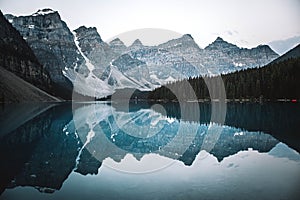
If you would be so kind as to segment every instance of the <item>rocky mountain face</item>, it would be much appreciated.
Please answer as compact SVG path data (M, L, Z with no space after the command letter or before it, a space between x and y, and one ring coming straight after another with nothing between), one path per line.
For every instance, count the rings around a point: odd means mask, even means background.
M84 26L82 26L75 30L74 30L76 38L76 40L78 43L78 47L85 57L90 60L91 64L94 65L94 68L100 69L104 70L105 67L109 65L110 61L116 56L108 44L103 41L100 36L95 27L90 27L88 28Z
M166 49L171 52L175 53L184 57L188 61L199 68L201 76L202 75L212 74L213 75L230 73L238 70L263 66L267 64L278 57L278 56L269 46L265 45L261 45L255 48L251 49L240 48L233 44L226 42L222 38L218 37L213 43L202 49L198 46L190 35L183 35L181 38L175 39L167 42L157 47Z
M116 54L120 55L126 51L127 49L126 45L118 38L115 39L110 42L109 41L109 45L113 50Z
M240 48L223 40L222 38L218 37L215 41L204 49L204 54L203 65L213 70L214 73L220 73L224 74L235 71L248 68L261 67L269 63L273 60L280 56L274 52L269 46L265 45L260 45L254 48L250 49Z
M48 9L43 9L29 16L23 16L17 17L10 15L6 15L7 18L20 33L33 50L38 59L49 73L51 79L56 85L55 91L64 91L63 94L68 94L74 88L75 92L85 95L95 97L102 97L113 94L116 89L131 88L142 90L151 90L168 82L180 79L204 75L215 75L227 73L243 69L263 66L279 56L267 46L262 45L252 49L244 49L229 43L218 37L215 41L204 49L201 49L196 43L191 35L187 34L157 46L144 46L138 38L127 48L121 40L117 38L108 43L103 41L96 28L81 26L72 33L67 26L61 19L58 12Z
M139 39L137 39L128 47L128 51L133 51L141 49L145 47Z
M161 49L164 49L178 56L180 56L196 67L198 68L199 74L196 75L203 74L201 75L209 74L207 67L202 64L203 50L196 43L193 38L190 34L186 34L182 36L182 37L168 41L168 42L158 45L157 47Z
M28 16L20 16L18 17L10 15L6 15L6 17L19 32L27 42L40 62L44 67L45 70L49 72L50 77L54 85L53 93L64 98L70 98L72 93L72 84L63 74L62 69L70 69L78 71L83 74L87 74L88 69L83 65L84 59L79 53L75 44L73 35L64 21L62 21L58 12L48 9L44 9L38 11L32 15Z
M39 62L35 55L24 39L22 37L18 31L7 21L0 11L0 66L13 73L24 80L44 90L49 91L51 86L49 74L45 70Z

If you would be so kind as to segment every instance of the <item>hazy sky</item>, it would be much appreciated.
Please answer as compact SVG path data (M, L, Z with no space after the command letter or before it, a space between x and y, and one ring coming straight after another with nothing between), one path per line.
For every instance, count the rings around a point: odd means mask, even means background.
M136 29L145 28L161 28L171 30L182 34L186 33L190 33L202 49L214 40L217 36L221 36L226 40L239 46L248 48L278 40L283 40L294 37L300 36L300 0L209 0L205 1L201 0L184 0L180 1L172 0L150 0L146 1L140 0L85 0L85 1L73 0L0 0L0 7L3 13L10 13L16 15L29 15L41 8L49 7L59 12L63 20L68 24L71 29L75 29L81 25L97 27L98 31L103 39L106 40L118 34Z

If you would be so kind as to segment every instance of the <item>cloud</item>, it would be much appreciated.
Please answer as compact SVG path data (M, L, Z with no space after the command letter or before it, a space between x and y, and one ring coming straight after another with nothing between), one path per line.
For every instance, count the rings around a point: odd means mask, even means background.
M230 36L233 36L238 34L238 31L234 30L228 30L224 32L226 34Z

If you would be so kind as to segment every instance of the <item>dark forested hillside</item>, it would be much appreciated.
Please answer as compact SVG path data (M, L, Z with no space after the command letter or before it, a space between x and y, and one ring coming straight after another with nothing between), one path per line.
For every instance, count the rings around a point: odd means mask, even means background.
M227 99L257 99L261 98L274 100L286 98L289 99L300 99L300 94L299 90L300 86L300 58L289 58L289 59L276 63L270 64L261 68L251 69L240 71L234 73L223 75L221 76L224 82ZM178 81L159 88L149 94L149 99L161 99L174 100L179 98L189 100L193 100L192 95L194 91L198 99L209 99L210 97L207 87L205 83L213 83L218 78L214 77L199 77L195 78L191 78L187 81ZM187 89L187 83L192 86L193 90ZM182 95L180 96L175 97L174 93Z

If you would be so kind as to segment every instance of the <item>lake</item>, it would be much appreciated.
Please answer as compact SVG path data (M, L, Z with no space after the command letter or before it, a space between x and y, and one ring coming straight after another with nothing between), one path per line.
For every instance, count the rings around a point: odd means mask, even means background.
M0 199L159 199L300 199L300 135L298 127L300 123L300 103L279 102L275 103L227 103L225 109L221 110L218 102L212 103L165 103L157 104L137 101L128 103L120 102L81 102L50 104L51 103L14 104L0 105L0 153L1 157L0 172Z

